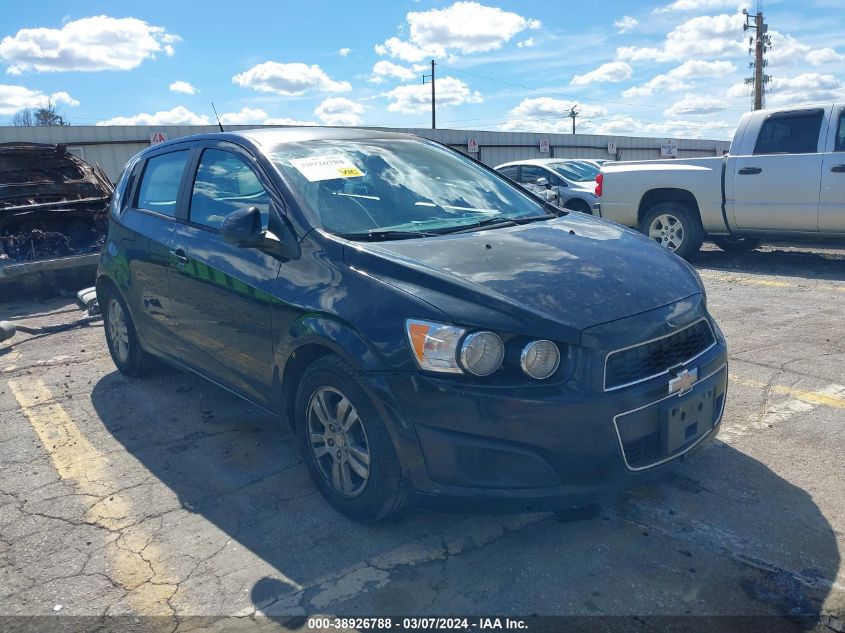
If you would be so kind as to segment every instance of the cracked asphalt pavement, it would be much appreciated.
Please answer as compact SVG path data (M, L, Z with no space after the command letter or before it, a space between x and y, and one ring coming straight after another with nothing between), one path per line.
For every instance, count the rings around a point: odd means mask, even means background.
M312 485L290 432L274 419L195 377L165 366L145 380L125 379L114 369L99 325L39 338L21 334L0 345L0 615L124 615L281 617L317 614L372 615L731 615L754 616L810 614L835 628L845 612L845 574L841 560L845 538L845 248L769 246L741 257L706 249L694 262L708 288L709 306L725 332L730 346L730 390L719 440L653 484L630 491L592 517L566 523L549 514L499 515L441 514L412 510L385 524L358 525L331 510ZM10 298L0 304L0 317L36 325L62 323L81 315L67 298L41 302Z

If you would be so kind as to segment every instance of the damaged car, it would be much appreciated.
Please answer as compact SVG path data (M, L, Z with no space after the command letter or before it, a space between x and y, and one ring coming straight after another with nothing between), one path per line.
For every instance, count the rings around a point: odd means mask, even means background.
M16 277L32 272L94 265L106 235L109 204L114 186L100 167L91 165L68 151L65 145L60 145L16 142L0 144L0 279Z

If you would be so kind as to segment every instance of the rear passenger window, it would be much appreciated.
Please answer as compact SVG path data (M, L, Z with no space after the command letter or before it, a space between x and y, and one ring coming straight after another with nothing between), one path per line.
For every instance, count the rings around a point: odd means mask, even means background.
M845 111L840 115L839 119L836 138L834 151L839 152L845 151Z
M515 181L517 180L518 170L518 166L509 166L500 169L499 173L508 178Z
M765 120L761 128L754 150L754 154L776 154L787 153L796 154L817 152L821 122L823 118L823 110L816 110L807 112L793 113L773 116Z
M227 215L239 209L257 207L260 211L264 228L267 228L269 212L269 197L255 172L238 156L224 151L210 149L203 152L193 187L189 218L191 223L218 229Z
M184 169L190 154L190 150L183 150L152 157L147 161L138 190L137 203L137 208L155 212L171 217L175 217L179 187Z

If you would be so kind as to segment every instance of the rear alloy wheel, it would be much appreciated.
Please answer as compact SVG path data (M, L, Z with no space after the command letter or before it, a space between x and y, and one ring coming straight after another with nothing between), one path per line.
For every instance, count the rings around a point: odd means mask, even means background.
M113 288L106 288L99 297L104 307L103 313L105 334L108 348L115 364L119 371L125 375L135 377L145 374L153 363L153 357L142 349L130 314L122 297Z
M755 250L762 243L760 239L744 237L723 236L725 237L713 237L713 242L722 250L731 254L743 254Z
M668 250L687 259L699 250L703 241L703 231L698 216L682 203L674 202L665 202L656 205L643 215L640 224L640 231Z
M406 490L400 462L384 421L359 382L353 370L338 357L331 355L316 360L305 372L298 388L296 406L296 429L309 471L323 496L337 510L356 520L367 522L379 520L398 512L406 500Z

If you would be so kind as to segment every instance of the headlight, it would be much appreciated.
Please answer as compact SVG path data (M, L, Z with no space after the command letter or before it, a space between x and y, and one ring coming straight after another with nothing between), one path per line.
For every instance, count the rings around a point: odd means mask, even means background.
M473 333L467 336L461 348L460 357L462 365L471 373L477 376L486 376L492 374L501 366L504 356L504 346L500 337L492 332L484 331Z
M463 373L457 361L457 350L459 342L465 333L465 329L440 323L408 319L406 323L406 330L412 353L418 364L424 370L449 373Z
M520 357L520 364L524 372L531 377L540 380L548 378L557 370L560 360L560 353L557 346L553 342L546 340L537 340L529 343L524 347Z

